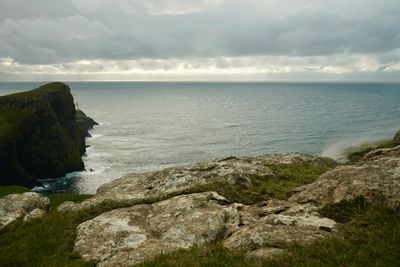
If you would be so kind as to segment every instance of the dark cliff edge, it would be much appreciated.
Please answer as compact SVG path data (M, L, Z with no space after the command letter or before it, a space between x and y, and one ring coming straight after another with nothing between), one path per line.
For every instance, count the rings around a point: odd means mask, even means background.
M70 88L64 83L56 82L45 85L33 90L0 97L0 185L20 185L31 187L37 185L39 179L55 178L64 176L67 172L83 170L84 166L82 156L86 151L85 137L90 136L88 130L98 123L88 117L80 110L76 110Z

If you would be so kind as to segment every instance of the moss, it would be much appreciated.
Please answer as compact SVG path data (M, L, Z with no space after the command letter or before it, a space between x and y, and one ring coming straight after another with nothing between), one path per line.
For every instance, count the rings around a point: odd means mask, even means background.
M1 198L7 195L12 194L20 194L26 192L30 191L29 190L28 188L20 186L0 186L0 198Z

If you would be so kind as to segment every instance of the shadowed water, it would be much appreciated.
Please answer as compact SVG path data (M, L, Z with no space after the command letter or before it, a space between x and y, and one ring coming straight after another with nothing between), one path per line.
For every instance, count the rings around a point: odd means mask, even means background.
M98 186L130 172L138 172L163 168L170 166L235 155L253 155L277 152L288 152L299 151L319 155L335 157L347 146L371 140L391 138L395 131L400 129L400 84L355 83L179 83L86 83L71 82L72 93L80 108L101 124L92 131L93 138L89 138L87 142L90 146L84 159L87 171L68 175L68 179L59 180L57 188L65 189L84 193L94 193ZM37 87L42 83L0 83L0 95Z

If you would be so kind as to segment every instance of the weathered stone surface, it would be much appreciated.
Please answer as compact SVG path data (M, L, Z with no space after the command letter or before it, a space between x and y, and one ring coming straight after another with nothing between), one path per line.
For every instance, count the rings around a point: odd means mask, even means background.
M36 209L48 210L50 203L49 199L40 195L40 194L32 192L29 192L21 194L14 194L8 195L0 199L0 229L11 223L17 219L23 217L27 214Z
M279 248L275 248L268 247L264 248L260 248L249 252L245 255L247 259L252 259L252 260L256 259L261 259L269 258L274 256L279 255L285 252L285 250Z
M208 162L198 163L185 166L172 167L159 171L143 173L132 173L105 185L101 186L94 197L79 204L74 204L70 203L66 206L60 206L59 211L77 210L101 203L105 200L111 200L115 202L130 200L142 200L181 192L197 185L202 185L214 182L223 182L240 185L244 188L248 188L252 186L249 177L256 175L263 177L275 177L269 166L276 164L284 164L303 163L320 164L328 160L299 153L288 153L286 154L278 154L250 157L242 157L238 158L234 157Z
M35 219L37 219L43 217L46 213L47 212L42 209L38 208L36 208L24 216L24 222L29 222Z
M299 203L314 202L322 204L335 203L345 200L353 199L358 196L362 196L374 203L381 203L397 209L400 205L400 146L394 148L374 150L364 156L357 165L341 166L334 169L322 175L314 182L310 184L296 189L296 193L288 200Z
M98 262L98 266L129 266L151 258L159 254L169 252L181 248L188 248L195 245L223 238L237 230L239 223L239 215L234 205L225 205L226 199L214 192L205 192L196 194L182 195L150 205L138 205L105 213L93 219L80 224L77 229L77 237L74 249L85 260Z
M332 220L320 216L317 211L317 207L311 204L302 205L294 203L291 207L277 214L270 214L258 220L249 223L242 227L231 236L224 241L224 246L230 249L244 250L253 250L268 245L274 247L294 242L303 243L308 243L317 239L324 238L333 232L336 223ZM283 204L282 210L289 205ZM241 217L244 214L240 213Z

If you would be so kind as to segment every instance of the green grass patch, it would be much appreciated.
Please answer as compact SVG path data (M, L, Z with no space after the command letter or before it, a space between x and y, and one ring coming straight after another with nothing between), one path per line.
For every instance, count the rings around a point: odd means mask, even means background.
M50 200L50 209L55 209L62 203L66 201L72 201L78 203L83 201L93 196L94 195L75 194L54 194L50 195L47 195L47 196Z
M31 190L25 187L19 186L0 186L0 198L1 198L7 195L12 194L19 194L30 191Z
M245 187L241 184L231 184L220 182L211 183L204 185L196 186L190 189L191 192L215 191L229 200L229 201L247 204L252 204L273 198L286 199L289 197L289 193L296 187L311 183L317 179L322 174L333 168L336 165L330 161L322 161L318 164L309 162L303 163L272 165L268 166L274 173L275 177L268 177L254 176L250 177L252 187L248 188Z

